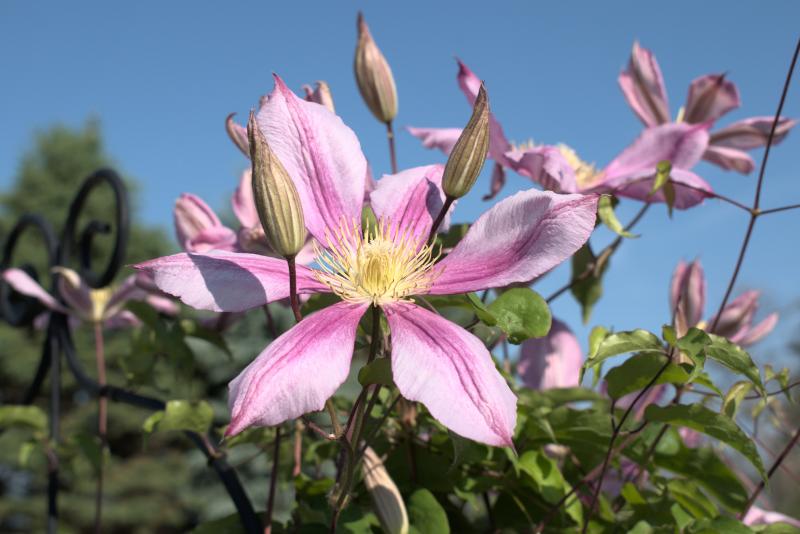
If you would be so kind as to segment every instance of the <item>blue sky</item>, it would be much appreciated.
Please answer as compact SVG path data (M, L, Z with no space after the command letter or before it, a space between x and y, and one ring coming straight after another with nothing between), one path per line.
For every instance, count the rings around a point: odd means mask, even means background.
M725 70L742 93L743 107L723 119L722 125L742 117L773 114L798 30L800 3L787 1L761 2L631 2L318 2L93 2L0 2L0 122L0 188L10 186L20 156L36 130L57 122L79 126L88 116L100 117L108 148L122 169L141 180L141 219L171 228L171 207L180 192L192 191L223 212L246 161L227 139L222 124L228 112L238 112L241 119L272 86L270 74L277 71L297 92L302 85L322 78L331 85L338 112L356 132L377 176L389 170L384 132L360 100L352 73L356 12L363 9L374 35L392 65L398 85L400 108L396 126L463 126L470 110L455 83L456 54L487 82L493 109L510 139L569 143L587 160L603 165L636 137L642 127L624 102L615 80L635 39L655 51L665 76L673 114L678 109L694 76ZM664 208L653 209L638 230L642 238L626 243L613 259L604 297L592 318L619 329L638 327L657 329L669 318L666 299L669 276L678 258L701 258L709 278L709 316L722 297L747 221L737 209L713 201L668 220ZM784 318L777 333L755 351L762 363L777 356L799 324L797 271L800 210L760 220L738 287L764 289L763 311L780 310ZM764 207L800 202L800 136L795 132L772 153L763 200ZM750 203L756 179L701 165L696 170L722 193ZM443 160L441 154L425 150L401 129L398 134L398 155L401 168ZM489 186L485 175L470 196L460 203L456 219L473 220L487 205L479 199ZM586 343L576 305L566 296L555 303L554 312L569 322ZM563 268L546 277L539 289L545 295L564 282L568 274ZM800 117L800 89L795 81L784 114ZM530 186L523 178L511 174L504 195ZM638 206L626 201L619 212L627 220ZM594 239L601 247L610 237L601 232Z

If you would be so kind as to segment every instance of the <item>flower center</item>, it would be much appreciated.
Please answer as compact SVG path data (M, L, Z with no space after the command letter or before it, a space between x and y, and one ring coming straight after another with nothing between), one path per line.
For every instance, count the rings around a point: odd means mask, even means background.
M416 238L406 231L402 232L388 221L382 220L375 225L368 226L363 233L356 222L342 224L339 229L326 235L327 246L321 250L318 244L314 245L319 268L313 270L316 278L344 300L361 303L368 302L378 306L404 299L412 295L427 292L440 271L433 267L439 255L433 253L433 248L423 241L424 237Z
M602 173L596 169L595 165L583 161L573 149L567 145L558 143L557 147L562 156L566 159L568 163L575 171L576 182L581 189L585 188L594 184Z

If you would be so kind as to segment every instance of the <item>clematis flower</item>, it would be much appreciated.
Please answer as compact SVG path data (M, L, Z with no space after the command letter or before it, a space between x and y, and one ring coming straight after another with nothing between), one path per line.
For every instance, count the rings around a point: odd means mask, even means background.
M275 88L257 114L257 123L298 190L308 231L318 243L315 267L297 265L297 287L299 293L334 293L342 301L309 315L272 343L228 386L232 420L226 434L236 434L251 426L271 426L321 408L348 376L358 323L368 308L379 307L387 318L392 340L391 362L395 384L405 398L423 403L435 419L462 436L491 445L510 446L516 419L516 398L496 368L486 346L475 336L450 321L413 303L415 295L463 293L530 280L563 262L587 240L594 227L597 197L523 191L499 203L478 219L451 253L440 262L426 238L442 205L441 166L421 167L381 179L370 199L379 223L362 229L361 220L366 162L355 134L335 115L324 108L297 98L276 75ZM160 289L197 308L221 311L241 311L289 296L287 262L266 256L217 251L207 254L180 254L151 260L135 267L150 273Z
M62 313L80 322L101 323L107 328L112 329L136 326L141 324L134 314L124 308L125 304L132 300L145 301L158 311L168 315L175 315L178 311L177 306L171 299L148 292L137 286L137 275L128 276L116 289L110 287L95 289L89 287L74 270L58 267L53 270L59 274L58 289L64 303L59 301L23 270L15 268L6 269L2 274L3 280L19 293L36 299L49 310Z
M706 284L699 259L688 264L680 260L673 274L669 297L671 311L678 306L679 294L681 303L678 312L685 325L685 329L696 327L727 338L732 342L745 347L754 344L772 331L777 323L779 314L773 312L757 324L753 324L758 305L760 292L753 290L745 292L726 305L717 323L716 315L705 321L700 321L705 303L705 290ZM716 327L711 329L716 321Z
M572 148L562 144L553 146L530 143L515 146L508 141L499 122L490 113L490 133L489 156L495 163L492 173L490 191L485 200L493 198L505 185L505 169L510 169L538 184L544 189L560 193L612 193L646 202L665 202L663 191L650 194L656 173L656 165L664 159L672 162L671 180L675 186L675 207L679 209L689 208L703 201L708 196L703 191L711 191L711 187L701 178L690 171L707 150L709 143L708 124L698 125L683 124L679 125L654 123L652 128L646 130L602 170L583 161ZM422 128L408 127L408 132L420 139L425 147L438 149L448 155L462 131L457 128ZM477 75L459 60L458 84L470 104L474 103L481 82Z
M770 524L777 523L784 523L800 528L800 521L796 518L777 512L765 510L754 505L748 511L743 519L743 523L749 526Z
M670 123L670 115L665 85L658 62L652 52L635 42L628 66L619 76L618 81L626 100L634 112L648 128ZM711 133L708 145L702 155L703 159L726 170L735 170L743 174L751 173L755 167L755 162L745 151L766 145L774 117L754 117L738 121L728 126ZM713 123L729 112L740 107L741 101L737 87L723 74L708 74L697 78L690 83L685 105L675 122L685 122L691 124ZM778 144L796 124L796 120L780 117L772 144Z
M206 252L213 249L228 250L234 250L236 245L237 237L234 231L224 226L211 208L200 198L192 194L184 193L176 201L174 209L174 223L178 242L186 252Z
M549 332L546 337L537 339L528 339L522 343L520 357L517 369L524 385L529 388L540 390L554 388L579 387L579 375L583 360L583 352L577 339L566 324L554 318Z
M556 147L542 146L515 147L508 141L500 124L492 112L490 114L490 137L488 157L495 162L492 173L491 190L484 200L492 199L501 189L505 182L505 169L511 169L539 184L568 184L574 182L574 171ZM461 132L460 128L426 128L408 127L407 131L422 141L424 147L438 149L449 155ZM457 60L459 68L457 79L459 87L465 95L470 106L474 106L481 83L480 78L463 62ZM558 192L572 193L578 190L574 188L556 186L548 189Z

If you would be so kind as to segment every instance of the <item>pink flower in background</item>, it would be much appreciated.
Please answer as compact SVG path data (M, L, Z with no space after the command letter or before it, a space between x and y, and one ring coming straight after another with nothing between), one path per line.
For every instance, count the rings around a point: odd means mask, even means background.
M216 249L223 250L235 250L237 239L236 233L222 224L212 209L200 198L192 194L183 193L176 202L174 209L174 224L178 242L183 249L188 252L199 253Z
M612 193L647 202L665 202L662 190L650 195L656 172L656 165L664 159L672 162L671 180L677 185L675 207L682 209L694 206L707 197L702 191L711 191L710 185L689 170L701 159L707 148L709 140L708 125L659 125L647 130L604 169L598 169L580 159L574 150L565 145L529 145L514 146L507 139L499 122L491 114L489 156L495 161L491 181L491 191L484 199L492 199L505 185L505 169L510 169L538 184L544 189L560 193ZM457 128L423 128L409 127L407 131L421 140L426 148L436 148L448 155L462 131ZM458 83L471 105L474 101L481 81L464 63L459 61Z
M786 523L794 527L800 528L800 522L797 518L791 517L781 513L762 509L754 505L748 511L743 519L743 523L748 526L778 523Z
M705 304L705 279L698 259L688 264L682 261L678 264L674 272L670 289L670 307L673 311L679 305L678 313L679 321L685 321L685 329L697 327L727 338L732 342L745 347L754 344L772 331L777 323L778 315L775 311L757 324L753 324L758 305L760 292L754 290L746 291L725 306L716 327L712 329L716 315L706 321L700 321Z
M634 43L628 67L619 76L619 83L627 102L646 127L651 128L671 122L666 89L659 65L652 52ZM702 158L727 170L735 170L744 174L751 173L756 164L746 151L766 145L774 117L752 117L734 123L711 133L708 145L703 153ZM708 74L697 78L690 83L685 106L676 121L691 124L714 123L727 113L741 106L738 90L733 82L726 79L725 74ZM776 144L783 140L796 121L781 116L772 142Z
M577 339L566 324L554 318L548 335L543 338L526 340L522 343L519 361L517 369L524 385L532 389L543 390L553 388L579 387L579 376L581 367L583 363L583 352Z
M423 403L434 417L458 434L490 445L510 445L516 419L516 399L481 341L457 325L413 303L413 295L465 293L530 280L561 263L586 242L594 227L597 197L525 190L503 201L481 216L451 253L440 262L426 241L433 221L442 206L441 166L420 167L380 179L370 201L379 222L376 227L360 227L367 165L355 134L335 115L323 107L298 98L276 76L276 86L257 114L257 121L270 146L296 184L308 231L318 242L317 267L297 266L297 284L299 293L335 293L342 301L310 315L272 343L230 384L231 436L251 426L270 426L321 408L348 376L359 319L372 306L380 307L386 316L392 339L391 362L395 384L405 398ZM251 254L217 251L210 254L178 254L141 263L136 268L151 273L158 287L197 308L219 311L241 311L289 296L288 269L284 260Z
M62 313L81 322L102 323L104 327L111 329L135 326L141 324L134 314L123 308L127 302L133 300L146 302L159 312L169 315L177 315L178 309L176 303L165 297L145 291L137 285L137 275L132 275L124 279L122 283L115 288L108 287L99 289L92 289L81 279L77 272L64 268L55 268L58 275L58 288L64 304L56 299L22 269L10 268L2 272L2 279L19 293L36 299L49 310Z
M568 185L575 182L575 173L558 148L550 146L515 148L507 139L500 124L492 113L490 119L490 128L489 157L495 162L492 173L491 189L485 200L493 198L502 188L505 182L505 169L513 170L537 183L551 185L547 189L561 193L578 192ZM421 140L426 148L434 148L449 154L461 132L461 128L427 128L407 127L409 133ZM458 60L459 70L457 76L457 81L470 106L474 105L481 83L480 78L462 62Z

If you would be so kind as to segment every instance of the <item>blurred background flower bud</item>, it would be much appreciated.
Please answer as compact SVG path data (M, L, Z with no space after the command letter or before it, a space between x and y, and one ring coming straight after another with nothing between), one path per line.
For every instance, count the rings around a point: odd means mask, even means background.
M706 284L702 267L697 259L689 264L680 260L673 274L670 290L670 308L675 314L675 324L678 335L683 336L689 329L699 324L702 319L706 293Z
M316 88L312 90L312 88L308 85L304 85L303 88L305 92L305 99L310 102L318 103L324 106L333 113L335 113L335 108L334 103L329 85L324 81L316 81Z
M397 92L391 69L388 63L372 37L362 14L360 12L357 19L358 35L358 42L355 56L354 67L357 84L363 99L375 117L381 122L388 123L392 121L397 114L398 106Z
M401 493L393 481L380 458L371 447L367 447L364 453L363 461L364 483L372 499L375 512L385 532L392 534L406 534L409 530L409 522L407 512Z

